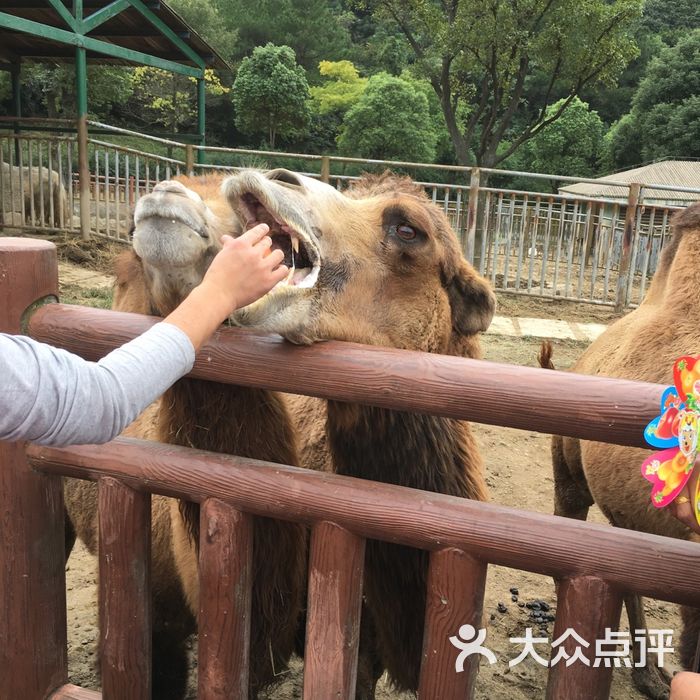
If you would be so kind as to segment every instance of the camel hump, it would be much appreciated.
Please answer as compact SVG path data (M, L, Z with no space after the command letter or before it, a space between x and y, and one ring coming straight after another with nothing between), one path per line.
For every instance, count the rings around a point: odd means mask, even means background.
M538 354L538 361L541 367L547 369L556 369L552 361L553 351L553 344L548 340L544 340Z
M671 223L676 233L683 232L690 229L696 229L700 228L700 201L687 207L674 215Z

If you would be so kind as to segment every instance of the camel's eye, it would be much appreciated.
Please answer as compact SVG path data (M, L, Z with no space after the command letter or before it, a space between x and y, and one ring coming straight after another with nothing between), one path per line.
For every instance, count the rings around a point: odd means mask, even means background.
M397 226L396 231L397 235L403 240L410 241L415 239L417 235L415 229L410 226L406 224L401 225Z
M409 225L404 223L399 224L394 224L389 227L389 233L394 235L403 241L410 242L415 241L418 236L416 229Z

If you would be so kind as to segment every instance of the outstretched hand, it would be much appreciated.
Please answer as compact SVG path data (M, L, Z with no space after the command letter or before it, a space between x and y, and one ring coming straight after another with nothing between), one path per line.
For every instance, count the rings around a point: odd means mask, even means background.
M222 249L214 258L202 281L174 311L164 321L177 326L187 334L196 350L207 340L216 329L235 309L248 305L262 296L288 275L289 270L283 263L284 255L281 250L271 250L272 241L268 235L269 227L265 224L259 224L241 236L235 239L229 236L222 236Z
M236 309L247 305L257 300L288 275L289 269L283 264L284 254L281 250L270 250L272 242L268 235L269 227L265 224L259 224L236 239L224 234L222 238L223 247L213 260L201 284L211 293L219 296L226 309L224 317Z

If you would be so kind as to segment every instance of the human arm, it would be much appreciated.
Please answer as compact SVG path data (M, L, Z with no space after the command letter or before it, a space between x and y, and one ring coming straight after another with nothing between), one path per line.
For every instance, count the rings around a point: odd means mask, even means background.
M104 442L119 434L143 409L192 367L196 350L235 308L249 303L260 296L286 275L287 268L279 266L281 251L268 252L270 240L264 236L268 227L257 227L235 241L225 239L223 250L216 256L202 282L168 318L137 338L115 350L97 363L90 363L75 355L24 337L0 335L0 440L29 440L44 444L59 445Z

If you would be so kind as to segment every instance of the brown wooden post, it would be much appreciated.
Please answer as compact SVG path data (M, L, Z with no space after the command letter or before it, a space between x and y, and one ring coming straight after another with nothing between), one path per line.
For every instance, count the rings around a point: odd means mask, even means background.
M1 680L0 697L27 700L40 699L67 682L64 529L64 514L61 478L43 476L31 470L25 455L23 442L0 442L0 674ZM58 294L58 274L56 250L53 244L40 240L12 238L0 238L0 332L21 333L24 311L37 300Z
M185 164L186 174L189 176L194 176L194 148L192 144L186 144L185 149L185 158L186 162Z
M581 648L581 652L590 661L590 666L579 660L567 665L564 657L550 669L546 695L546 700L605 700L609 697L613 667L606 667L602 661L598 667L594 666L596 654L596 639L604 639L606 627L617 631L622 605L622 593L599 578L590 576L580 576L562 580L559 585L556 619L553 634L553 641L571 629L590 645L584 649L571 635L561 646L571 658L577 646ZM553 657L558 652L553 648Z
M102 693L81 688L72 684L66 684L53 693L48 700L102 700Z
M150 578L150 521L151 515L150 494L137 492L116 479L105 477L98 481L99 533L99 608L102 690L106 700L125 698L132 700L151 700L151 656L152 622Z
M470 263L475 264L474 257L478 211L479 192L480 182L480 172L479 168L473 168L471 173L467 222L467 234L465 250L465 256Z
M90 175L88 159L88 138L87 115L78 118L77 127L78 159L80 203L80 227L82 240L90 240ZM96 195L95 199L98 199L99 191L96 186ZM98 206L97 200L94 206Z
M330 183L330 158L327 156L322 156L321 161L321 174L320 172L321 181L325 183Z
M476 634L482 627L482 613L487 567L485 563L455 548L431 552L427 585L426 614L419 691L420 700L467 700L472 697L480 659L480 654L472 654L464 660L463 671L457 672L455 662L461 652L450 641L450 637L459 636L460 627L471 624Z
M636 223L641 187L640 183L630 183L622 243L621 257L617 284L616 301L615 309L619 312L623 310L626 306L628 301L627 295L633 245L636 235Z
M248 697L252 582L253 526L252 517L216 499L208 499L202 504L200 516L199 578L200 584L198 626L199 633L198 696L199 700L222 700Z
M365 540L333 523L323 521L314 526L311 539L308 592L308 603L303 696L305 700L314 700L322 698L355 698L360 627L362 588L364 566Z

